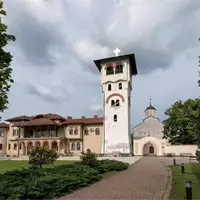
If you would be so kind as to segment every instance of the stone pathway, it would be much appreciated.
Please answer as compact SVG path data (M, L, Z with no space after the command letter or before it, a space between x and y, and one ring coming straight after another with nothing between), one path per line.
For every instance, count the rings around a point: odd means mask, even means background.
M162 159L157 157L143 157L128 169L110 177L104 179L98 182L93 184L90 186L74 192L74 193L59 198L59 200L158 200L162 200L167 187L169 178L169 170L165 167Z

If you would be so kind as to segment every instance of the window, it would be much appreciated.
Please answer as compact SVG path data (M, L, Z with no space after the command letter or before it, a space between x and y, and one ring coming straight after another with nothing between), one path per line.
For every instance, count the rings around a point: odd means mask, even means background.
M77 150L81 150L81 147L79 141L76 146L77 148Z
M107 67L106 71L106 75L109 75L114 74L114 71L112 66L108 66L110 67Z
M75 150L76 148L74 141L71 145L71 150Z
M74 131L74 135L78 135L78 129L75 129Z
M84 131L84 135L89 135L89 132L87 128L85 128Z
M13 136L16 136L16 129L13 129Z
M114 107L115 105L115 101L113 100L111 100L111 107Z
M108 91L111 91L112 87L111 84L108 84Z
M13 149L16 150L17 148L17 144L15 142L14 145Z
M69 132L70 135L73 135L73 129L70 129Z
M116 66L115 74L116 72L116 74L121 73L123 73L123 65L120 64Z
M117 122L117 115L115 113L114 118L114 122Z
M2 129L0 129L0 137L3 137L4 135L4 130Z
M120 103L118 98L116 101L116 106L120 106Z
M122 83L119 83L119 90L122 90Z
M9 151L11 147L11 146L9 143L8 148Z
M98 135L100 135L100 129L98 128L95 129L95 134Z
M4 149L3 148L3 144L0 143L0 150Z

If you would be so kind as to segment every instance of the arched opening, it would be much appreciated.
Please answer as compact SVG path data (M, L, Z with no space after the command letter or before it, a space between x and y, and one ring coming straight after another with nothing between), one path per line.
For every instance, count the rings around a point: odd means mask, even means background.
M152 155L156 155L155 149L154 145L150 142L149 142L145 144L143 148L143 155L146 156Z
M58 145L56 141L53 141L52 144L52 149L56 151L58 150Z
M121 73L123 73L123 65L120 64L116 66L115 74L116 72L116 74Z
M74 150L72 151L76 150L76 146L74 142L71 144L71 150Z
M70 135L73 135L73 129L70 129L69 132Z
M116 101L116 107L120 106L120 102L118 98Z
M79 142L78 142L76 146L77 148L77 150L81 150L81 146Z
M43 144L43 147L49 149L49 144L46 140Z
M114 74L114 71L112 66L110 66L106 68L106 75L110 75Z
M117 115L115 114L113 118L114 122L117 122Z
M27 147L27 155L29 155L33 148L33 146L32 142L28 142Z
M122 91L122 83L119 83L118 87L120 91L121 89Z
M40 142L37 141L35 144L35 147L40 147L40 145L41 147Z
M89 135L89 132L87 128L85 128L84 131L84 135Z
M108 91L111 91L112 87L111 84L108 84Z
M111 100L111 107L114 107L115 105L115 101L113 100Z
M75 129L74 131L74 135L78 135L78 129Z
M100 129L98 128L95 129L95 134L98 135L100 135Z

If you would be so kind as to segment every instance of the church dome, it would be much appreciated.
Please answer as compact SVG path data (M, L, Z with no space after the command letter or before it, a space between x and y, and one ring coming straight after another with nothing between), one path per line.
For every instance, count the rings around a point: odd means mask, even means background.
M157 109L150 104L151 105L147 107L146 110L155 110Z

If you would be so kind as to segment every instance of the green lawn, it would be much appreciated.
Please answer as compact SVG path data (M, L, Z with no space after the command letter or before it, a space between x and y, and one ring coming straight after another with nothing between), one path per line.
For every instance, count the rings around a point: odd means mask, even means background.
M0 160L0 173L5 173L3 172L10 171L16 169L27 168L29 166L28 161L24 161L8 160ZM44 167L48 167L58 165L67 164L75 162L75 161L58 160L52 165L47 165L45 166L44 164Z
M170 166L172 173L172 184L171 199L178 199L176 200L184 199L185 197L185 181L192 181L192 188L193 200L197 199L199 200L200 198L200 164L185 164L185 171L186 175L181 175L181 169L180 165L174 166Z

